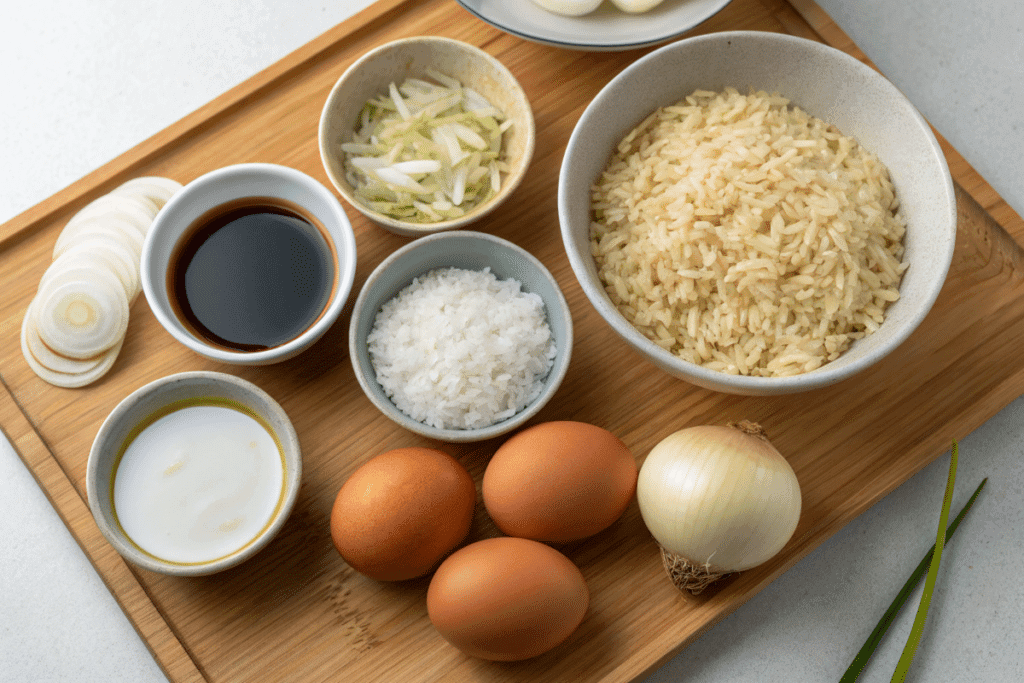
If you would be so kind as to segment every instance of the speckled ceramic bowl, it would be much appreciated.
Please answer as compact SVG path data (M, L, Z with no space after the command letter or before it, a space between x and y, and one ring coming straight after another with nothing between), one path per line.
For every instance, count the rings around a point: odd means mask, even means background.
M388 418L408 430L426 437L448 442L475 442L503 435L521 426L540 411L556 392L567 372L573 344L573 333L571 313L556 280L541 262L524 249L504 239L480 232L461 230L422 237L397 250L379 264L363 285L354 307L349 328L349 350L355 376L367 397ZM488 268L500 280L513 278L521 283L523 291L537 294L541 297L557 350L552 366L544 380L544 387L539 396L513 416L481 429L445 429L433 427L412 418L395 405L378 382L368 349L367 339L380 308L415 278L435 269L447 267L477 270Z
M783 34L756 32L722 32L686 39L651 52L622 71L601 90L581 116L569 140L559 177L558 208L563 240L571 265L587 297L603 318L628 345L664 371L702 387L735 394L776 395L813 389L837 383L876 363L907 339L928 313L943 284L951 262L956 234L956 206L952 180L943 154L926 121L896 87L878 73L847 54L820 43ZM837 359L813 371L791 377L769 378L725 374L686 362L647 339L620 314L605 293L591 255L589 239L591 187L605 167L614 148L628 132L659 107L676 103L697 89L720 91L730 86L744 92L751 88L779 93L810 114L827 121L877 155L888 168L908 223L905 241L905 261L910 264L901 284L899 300L890 306L879 330L854 344Z
M434 36L421 36L401 39L382 45L366 53L343 73L330 92L321 115L318 138L321 158L325 171L337 190L346 201L374 222L397 234L414 237L467 226L491 212L507 199L521 183L534 151L535 127L531 106L519 82L503 64L479 48L457 40ZM510 171L504 175L500 191L459 218L429 223L418 223L397 219L371 209L359 200L344 171L344 155L339 144L349 141L358 126L360 114L367 101L387 92L390 83L400 84L408 77L424 78L427 67L432 67L474 89L515 123L504 135L505 155Z
M132 563L147 570L175 576L193 576L211 574L234 566L254 556L276 535L292 510L299 491L302 471L301 451L295 430L281 406L256 385L229 374L205 371L174 374L152 382L140 388L121 401L104 421L94 440L88 459L86 481L89 506L99 529L119 554ZM117 469L125 449L138 432L138 427L169 406L196 399L226 401L256 415L273 434L280 448L283 461L283 484L270 519L250 541L236 550L214 560L202 562L173 562L156 556L144 550L131 539L122 526L116 511L114 492ZM182 501L193 508L198 505L213 506L220 500L207 490Z

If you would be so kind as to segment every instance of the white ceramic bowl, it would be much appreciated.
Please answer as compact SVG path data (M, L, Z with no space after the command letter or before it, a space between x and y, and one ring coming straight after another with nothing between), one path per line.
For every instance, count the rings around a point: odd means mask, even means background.
M123 399L105 420L95 438L88 459L86 481L90 509L100 530L115 549L127 560L150 571L177 576L191 576L211 574L236 565L254 556L278 533L293 507L300 487L302 468L300 447L294 428L281 406L262 390L253 384L228 374L204 371L175 374L147 384ZM251 541L235 551L211 561L188 563L167 561L141 549L126 533L116 513L113 491L118 465L126 447L137 434L139 425L169 405L196 399L224 399L243 406L260 417L273 433L281 449L284 467L283 486L271 519Z
M217 169L191 181L169 200L157 215L146 237L141 258L141 278L146 298L158 321L175 339L202 356L225 363L243 365L266 365L282 361L301 353L316 341L336 322L348 297L354 280L356 263L356 243L352 228L340 203L330 190L310 176L289 167L264 163L246 163ZM252 351L239 351L216 345L200 336L180 318L172 303L168 288L168 267L177 245L199 219L218 206L248 197L278 198L302 208L325 229L335 266L333 290L322 312L312 325L294 339L268 349Z
M814 389L841 381L874 364L907 339L929 311L943 285L952 257L956 234L956 209L953 185L943 153L925 120L895 86L875 71L847 54L820 43L783 34L760 32L725 32L685 39L649 53L622 71L599 92L580 118L570 138L560 172L557 204L563 241L572 267L587 297L607 323L636 351L666 372L704 388L744 395L776 395ZM744 92L749 88L779 93L807 112L836 126L841 132L854 137L888 167L907 221L905 261L910 263L900 287L900 299L889 307L880 330L854 343L841 357L811 372L779 379L725 374L686 362L645 338L616 309L604 291L590 253L589 236L591 189L620 139L657 108L675 103L699 88L718 92L730 86Z
M381 412L400 426L426 437L448 442L473 442L499 436L516 429L540 411L556 392L568 369L573 341L572 319L567 303L556 281L544 265L527 251L502 238L474 231L453 231L422 237L395 251L378 266L367 279L356 301L349 328L349 349L355 375L366 395ZM537 294L543 299L549 325L557 347L557 354L545 380L544 390L535 400L510 418L481 429L439 429L418 421L403 412L392 402L378 382L368 351L367 339L380 308L415 278L431 270L447 266L479 271L488 266L499 280L514 278L521 283L523 291Z
M477 47L457 40L433 36L421 36L401 39L381 45L362 56L343 73L330 92L321 115L318 138L321 158L325 171L337 190L347 202L374 222L391 231L404 236L419 236L466 226L491 212L507 199L521 183L533 155L535 140L535 126L531 107L522 87L514 76L501 62ZM477 91L516 123L504 135L505 157L511 171L503 177L500 191L459 218L432 223L418 223L396 219L371 209L358 199L344 172L344 155L339 145L350 140L358 125L360 114L367 101L387 92L390 83L400 84L408 77L424 78L428 66L458 80L464 85Z

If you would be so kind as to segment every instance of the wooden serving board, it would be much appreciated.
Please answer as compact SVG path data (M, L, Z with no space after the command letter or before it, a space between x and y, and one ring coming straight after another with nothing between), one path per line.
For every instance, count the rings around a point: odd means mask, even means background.
M878 367L829 389L779 398L741 398L702 390L661 373L617 339L584 298L565 257L558 230L555 187L564 146L583 108L610 78L647 51L585 53L546 47L508 36L472 18L451 0L382 0L198 111L0 228L0 424L173 683L271 681L634 681L654 669L858 515L1024 391L1024 358L1016 348L1024 333L1023 222L949 146L945 146L959 187L959 239L946 286L922 327ZM44 383L24 364L19 347L19 326L61 228L74 211L132 176L158 174L184 181L230 163L265 161L293 166L329 184L317 156L316 129L321 106L338 75L363 52L390 39L419 34L445 35L480 46L506 64L523 84L535 110L538 138L531 172L513 200L474 227L508 238L534 253L557 277L573 311L576 342L568 378L538 420L577 419L604 426L622 438L640 461L656 442L682 426L747 419L759 421L792 464L803 488L803 513L794 538L773 562L727 579L698 598L684 597L668 581L634 503L619 522L593 538L559 548L581 567L591 590L592 606L577 633L552 652L522 663L498 664L466 658L434 632L425 613L426 578L397 584L376 583L353 572L333 549L328 530L330 506L344 479L363 461L388 448L412 445L440 446L463 461L477 480L500 440L461 446L428 442L388 422L360 392L346 352L348 313L314 348L289 362L265 368L238 368L207 361L182 348L159 326L143 298L135 304L124 350L110 374L89 388L65 391ZM174 372L201 369L231 372L262 386L288 410L301 440L305 466L301 498L283 531L259 556L234 569L198 580L160 576L127 565L102 538L87 509L84 479L89 446L103 419L125 395L146 383ZM828 42L865 58L811 0L736 0L690 35L732 29L782 31ZM392 235L349 210L357 235L359 260L354 293L379 261L409 240ZM479 505L470 540L498 534Z

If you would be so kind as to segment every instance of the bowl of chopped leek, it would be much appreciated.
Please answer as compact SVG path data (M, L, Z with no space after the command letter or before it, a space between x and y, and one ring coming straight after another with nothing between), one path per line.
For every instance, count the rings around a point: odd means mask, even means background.
M457 40L429 35L391 41L367 52L342 74L329 94L321 115L318 137L321 158L328 177L344 199L372 221L397 234L412 237L464 227L498 207L518 187L533 156L535 128L531 107L519 82L500 61L476 47Z

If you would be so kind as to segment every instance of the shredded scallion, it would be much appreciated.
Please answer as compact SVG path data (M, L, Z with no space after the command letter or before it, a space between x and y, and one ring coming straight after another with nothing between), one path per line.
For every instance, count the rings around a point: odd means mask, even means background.
M340 141L340 150L345 156L346 178L360 200L371 209L399 219L413 222L432 223L459 217L497 193L502 187L502 174L509 171L503 157L504 135L514 123L477 92L433 68L427 68L424 78L410 77L400 84L390 83L387 93L367 102L361 114L359 127L350 140Z
M920 580L930 569L933 563L937 563L935 556L937 550L941 555L941 548L937 539L936 543L925 555L905 583L840 680L840 683L853 683L860 676L868 661L899 612ZM943 541L951 539L963 519L971 508L987 482L987 478L983 479L956 517L945 530ZM947 482L947 490L943 503L943 509L948 512L948 503L951 492L951 482L955 475L958 447L954 440L950 466L950 482ZM902 659L895 676L904 675L909 667L909 658L905 663ZM944 511L939 528L941 537L945 515ZM912 660L916 642L908 655ZM915 622L915 629L920 637L920 627ZM920 619L923 628L923 615ZM928 606L924 606L925 614Z

